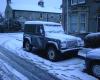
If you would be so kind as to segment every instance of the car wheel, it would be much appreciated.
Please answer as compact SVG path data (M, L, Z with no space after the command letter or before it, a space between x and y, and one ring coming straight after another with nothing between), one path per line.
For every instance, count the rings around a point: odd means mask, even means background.
M25 47L26 51L30 52L32 49L32 48L29 41L26 41L25 43Z
M52 61L56 61L58 57L57 52L58 51L54 48L50 47L47 49L47 55L48 59Z
M92 67L92 71L93 75L100 78L100 65L98 64L94 64Z

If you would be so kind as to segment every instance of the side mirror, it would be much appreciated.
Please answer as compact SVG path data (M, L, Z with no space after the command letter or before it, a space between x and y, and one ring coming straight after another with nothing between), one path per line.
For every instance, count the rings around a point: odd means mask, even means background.
M40 33L43 37L44 36L44 32L43 29L40 29Z

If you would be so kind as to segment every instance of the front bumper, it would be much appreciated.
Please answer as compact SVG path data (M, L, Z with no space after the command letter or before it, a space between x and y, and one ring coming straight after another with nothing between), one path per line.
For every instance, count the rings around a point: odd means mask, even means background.
M73 48L61 50L60 49L61 53L64 53L70 51L79 50L83 48L84 47L80 47L78 48Z

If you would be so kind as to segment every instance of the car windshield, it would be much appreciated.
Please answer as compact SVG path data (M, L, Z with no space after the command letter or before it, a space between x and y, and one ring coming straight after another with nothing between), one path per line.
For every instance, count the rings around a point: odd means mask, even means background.
M64 31L61 25L45 25L44 29L46 33L64 33Z

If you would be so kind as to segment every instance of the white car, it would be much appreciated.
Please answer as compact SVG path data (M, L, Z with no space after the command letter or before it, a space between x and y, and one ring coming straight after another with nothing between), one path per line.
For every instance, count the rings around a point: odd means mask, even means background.
M61 24L52 22L38 21L26 21L25 24L24 28L23 43L23 49L24 47L27 51L31 51L33 48L39 50L39 49L44 50L48 51L47 52L47 56L51 61L55 61L58 57L59 54L62 54L68 51L77 50L77 51L83 47L84 46L84 42L81 38L72 36L70 35L65 34L63 28Z

